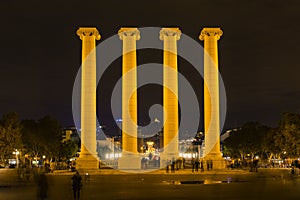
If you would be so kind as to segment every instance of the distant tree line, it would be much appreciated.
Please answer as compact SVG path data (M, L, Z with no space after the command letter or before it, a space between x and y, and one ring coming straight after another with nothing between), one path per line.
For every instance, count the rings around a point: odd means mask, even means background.
M0 120L0 163L6 163L7 159L14 158L13 152L18 150L21 162L26 160L29 164L34 159L41 159L44 155L44 159L49 162L54 161L62 161L67 159L75 155L78 150L78 146L75 142L69 141L62 142L62 130L61 126L57 120L49 116L43 117L37 120L27 119L20 121L18 116L16 112L12 112L7 114L4 114Z
M269 127L258 122L248 122L243 125L239 128L235 129L227 139L223 143L223 154L232 157L244 159L247 157L249 157L253 159L256 155L266 159L271 158L299 158L300 154L300 115L296 113L286 112L281 115L281 118L278 123L277 127Z

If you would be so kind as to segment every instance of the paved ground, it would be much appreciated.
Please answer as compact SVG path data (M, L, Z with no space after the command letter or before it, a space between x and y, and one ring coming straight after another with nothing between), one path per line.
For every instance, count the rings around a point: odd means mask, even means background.
M117 200L128 199L140 200L147 199L209 199L232 200L249 199L282 199L286 200L291 199L299 199L300 195L300 176L289 174L290 170L259 169L259 173L252 173L242 170L229 170L209 171L195 173L191 173L191 170L182 170L167 174L164 170L159 170L154 172L142 173L127 173L114 170L103 170L95 172L90 172L90 180L86 182L84 180L81 195L81 200L99 199L104 200L113 199ZM17 181L16 170L0 169L0 199L7 200L31 200L36 199L37 186L34 181L24 182ZM71 177L74 173L63 171L58 171L46 176L48 183L48 199L53 199L57 200L64 199L72 199L71 182Z
M198 172L194 171L193 173L191 169L184 169L176 170L172 173L170 169L168 173L165 169L153 170L154 169L145 170L131 170L123 171L125 170L105 169L100 169L102 170L88 171L89 174L98 175L103 175L108 174L106 175L117 174L127 175L142 174L155 174L170 175L179 174L183 175L204 174L229 174L227 173L234 174L252 174L247 170L242 170L238 169L230 170L232 169L216 170L205 170L202 172L199 170ZM58 171L53 171L55 172L49 175L70 175L75 173L65 170L56 170ZM84 172L86 171L81 171L82 174L86 173Z

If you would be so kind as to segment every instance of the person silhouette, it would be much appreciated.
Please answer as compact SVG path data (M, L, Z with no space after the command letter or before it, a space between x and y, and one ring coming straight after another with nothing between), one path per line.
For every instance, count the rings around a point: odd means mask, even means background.
M37 180L37 199L39 200L43 200L47 198L48 186L48 182L46 177L44 173L42 173L38 175Z
M79 200L80 198L80 192L82 185L82 178L78 171L76 171L74 175L72 177L72 187L74 200Z
M193 173L195 169L195 159L194 156L191 160L192 170Z
M171 173L175 173L175 159L173 156L171 163Z
M195 162L195 171L198 172L199 166L200 164L199 159L196 159Z

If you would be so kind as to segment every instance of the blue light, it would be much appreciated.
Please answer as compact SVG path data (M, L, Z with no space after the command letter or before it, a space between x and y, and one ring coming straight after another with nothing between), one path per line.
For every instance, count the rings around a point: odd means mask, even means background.
M122 118L118 118L114 121L118 122L122 122Z

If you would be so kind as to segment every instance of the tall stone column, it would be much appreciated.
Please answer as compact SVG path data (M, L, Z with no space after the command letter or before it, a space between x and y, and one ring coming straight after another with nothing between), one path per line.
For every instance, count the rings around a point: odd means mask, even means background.
M204 159L207 161L212 159L213 165L213 169L218 169L225 168L225 162L221 155L220 148L220 130L219 97L218 62L218 47L217 42L220 38L223 33L220 28L204 28L200 34L199 39L204 41L204 126L205 142L205 146Z
M163 72L163 85L164 83L163 93L164 120L165 121L163 135L164 152L162 153L161 158L162 166L164 166L168 160L176 159L179 155L178 144L178 132L179 128L178 109L178 83L177 52L177 40L179 40L181 35L181 31L177 28L162 28L160 32L160 39L163 40L164 45L163 64L164 65Z
M82 41L82 64L81 71L82 75L81 80L81 150L79 159L77 159L76 164L77 169L82 170L94 169L98 169L98 163L96 151L96 51L95 53L96 40L100 40L100 35L97 28L87 27L77 29L77 34Z
M141 169L141 162L140 157L137 150L137 137L138 139L137 130L137 75L136 68L137 64L136 49L136 40L140 40L140 31L136 28L121 28L118 32L120 38L123 42L122 69L122 157L118 161L118 169Z

